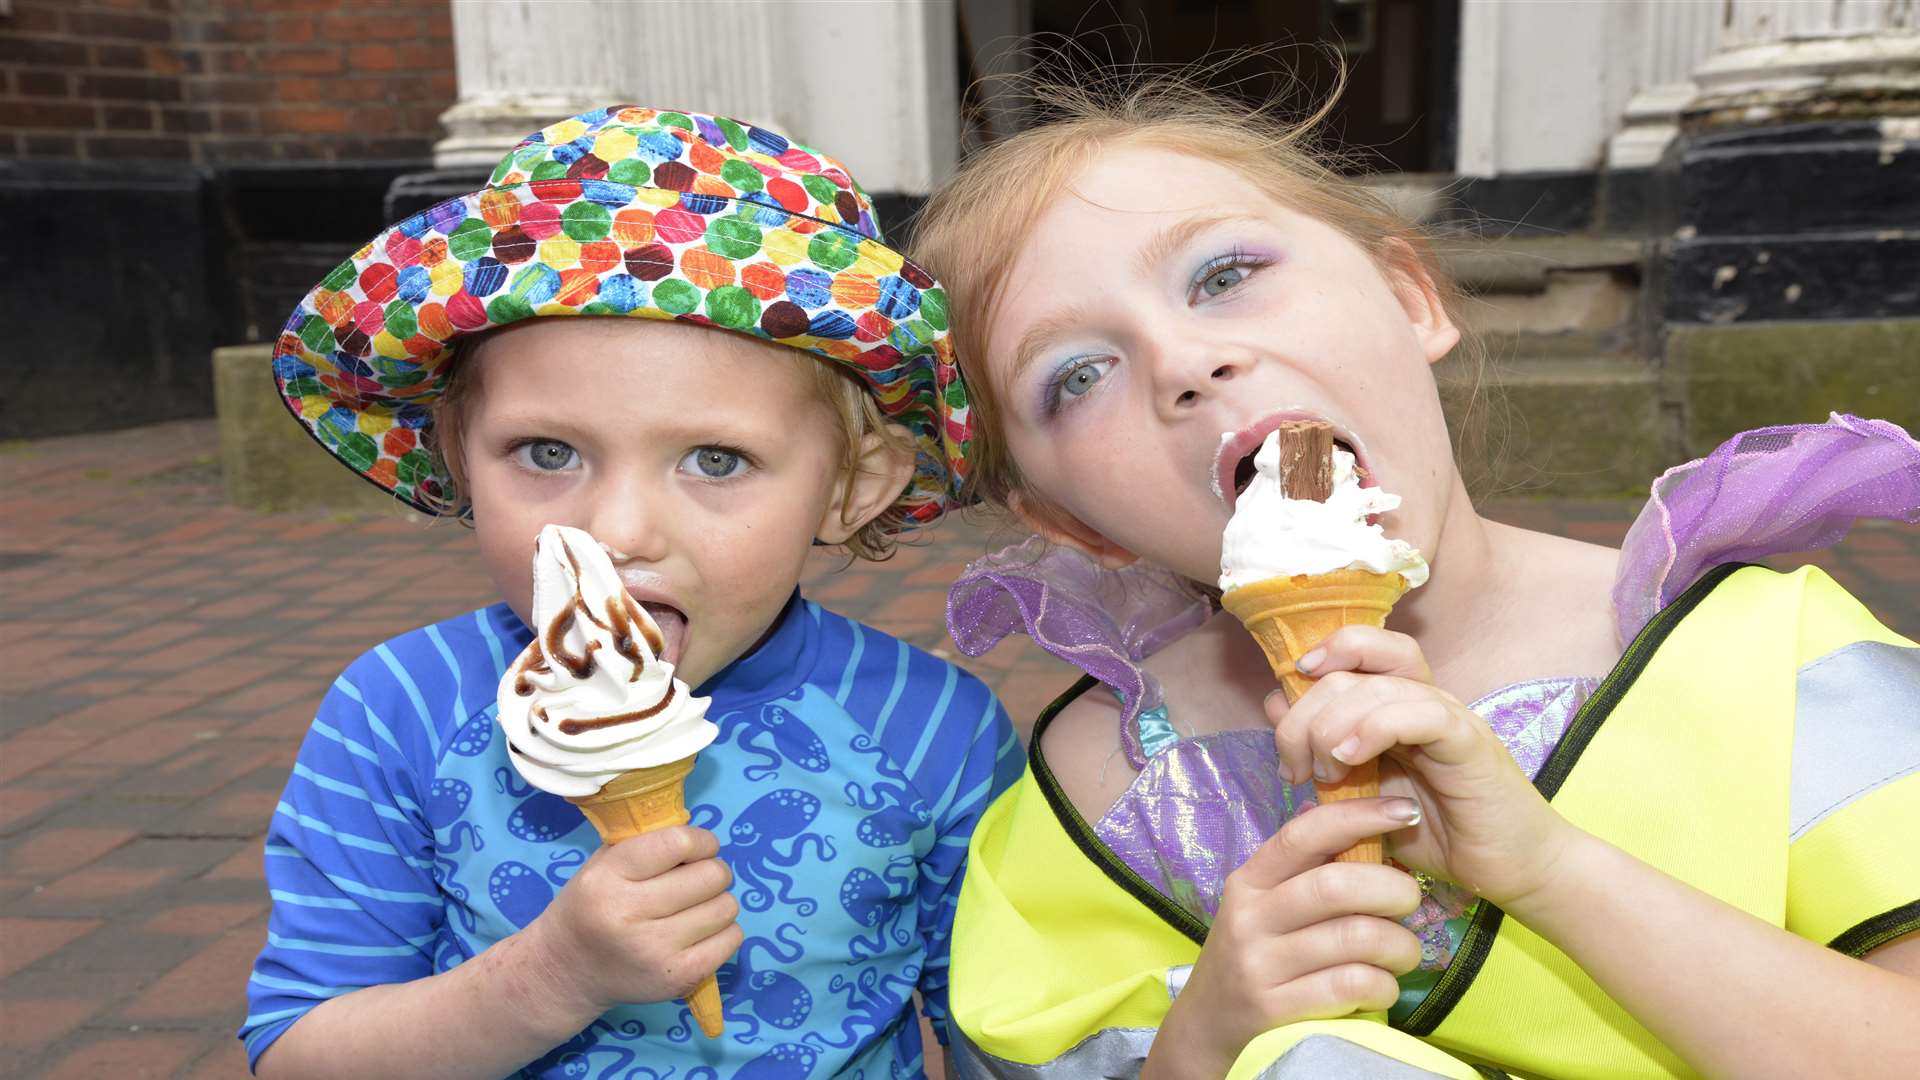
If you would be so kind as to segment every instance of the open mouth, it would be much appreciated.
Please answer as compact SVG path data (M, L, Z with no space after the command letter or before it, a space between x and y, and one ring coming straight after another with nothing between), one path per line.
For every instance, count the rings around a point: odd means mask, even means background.
M1224 435L1216 458L1214 482L1218 493L1231 511L1256 475L1255 459L1268 434L1290 421L1302 419L1323 419L1306 413L1288 412L1269 416L1241 431ZM1365 459L1354 437L1335 427L1334 447L1353 456L1355 473L1362 488L1376 485L1365 463Z
M661 631L660 659L671 665L677 665L683 653L688 629L688 619L680 609L666 603L652 600L641 600L640 604Z
M1255 461L1258 451L1257 446L1255 450L1241 457L1235 466L1232 489L1235 499L1246 490L1257 473ZM1343 451L1356 457L1355 474L1363 487L1373 486L1371 478L1363 467L1359 465L1357 457L1351 444L1341 439L1334 439L1333 444L1335 449Z

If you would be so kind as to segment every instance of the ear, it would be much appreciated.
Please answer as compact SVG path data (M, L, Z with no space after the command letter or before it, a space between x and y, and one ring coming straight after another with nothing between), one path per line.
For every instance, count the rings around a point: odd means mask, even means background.
M842 543L891 506L911 477L914 465L911 434L904 427L889 425L890 439L872 431L862 437L859 450L825 510L815 537L826 544Z
M1400 238L1389 238L1384 242L1386 250L1384 262L1389 285L1394 291L1430 363L1436 363L1447 355L1460 341L1461 333L1448 313L1433 280L1413 248Z
M1110 540L1068 512L1025 497L1016 492L1009 497L1009 508L1021 522L1048 542L1079 549L1107 569L1119 569L1138 561L1138 556Z

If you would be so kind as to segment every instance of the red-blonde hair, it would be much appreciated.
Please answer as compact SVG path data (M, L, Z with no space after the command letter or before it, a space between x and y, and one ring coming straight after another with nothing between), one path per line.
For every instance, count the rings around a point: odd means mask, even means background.
M1001 395L990 376L985 351L989 328L1016 251L1036 220L1102 150L1120 146L1151 146L1232 167L1277 202L1331 225L1368 253L1383 272L1429 279L1450 316L1459 324L1461 295L1436 258L1430 237L1371 190L1336 171L1337 158L1316 145L1315 136L1337 96L1337 89L1307 116L1286 120L1269 107L1250 107L1201 84L1195 71L1150 76L1118 75L1086 85L1037 85L1026 90L1045 113L1041 122L973 153L914 220L911 247L914 260L934 273L946 289L952 312L952 338L969 391L974 429L967 495L990 508L1005 509L1015 494L1034 500L1004 446ZM1484 356L1465 334L1438 374L1443 395L1451 399L1456 456L1472 467L1484 457L1484 425L1478 416Z

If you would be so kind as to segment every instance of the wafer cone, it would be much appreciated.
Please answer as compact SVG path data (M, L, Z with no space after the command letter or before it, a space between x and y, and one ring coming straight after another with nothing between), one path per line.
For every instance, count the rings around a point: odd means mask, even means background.
M1400 573L1381 574L1358 570L1342 570L1319 574L1267 579L1229 590L1222 597L1223 606L1235 615L1259 643L1290 702L1296 702L1316 680L1298 671L1294 663L1342 626L1360 624L1380 627L1408 584ZM1322 802L1379 795L1376 763L1370 762L1353 768L1342 783L1316 785ZM1383 845L1378 837L1363 841L1338 857L1338 861L1383 863Z
M691 819L684 802L684 784L695 763L695 754L664 765L628 771L617 776L594 795L570 799L593 824L605 845L656 830L687 823ZM684 999L704 1035L715 1039L723 1032L724 1018L716 978L710 974Z

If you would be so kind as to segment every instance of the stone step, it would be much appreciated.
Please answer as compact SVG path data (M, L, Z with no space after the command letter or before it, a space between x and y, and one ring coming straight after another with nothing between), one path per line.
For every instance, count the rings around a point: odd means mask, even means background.
M1533 356L1523 363L1497 362L1489 366L1484 405L1491 462L1491 486L1503 492L1565 496L1615 496L1645 493L1648 483L1672 461L1672 425L1663 414L1660 375L1641 358L1612 356L1556 357Z
M1490 331L1476 327L1489 357L1498 363L1527 368L1537 363L1587 358L1638 359L1644 361L1648 353L1634 325L1621 324L1601 330L1563 330L1551 332Z
M1639 240L1577 236L1480 240L1467 238L1444 239L1436 246L1444 266L1467 296L1464 318L1474 331L1495 338L1533 337L1570 339L1571 343L1542 340L1538 348L1521 341L1519 351L1560 355L1591 348L1614 352L1638 340L1647 244Z
M1503 293L1540 293L1548 290L1554 275L1602 272L1628 274L1637 279L1649 254L1649 243L1638 238L1602 237L1575 235L1484 239L1444 236L1436 246L1446 269L1464 289L1474 294Z

